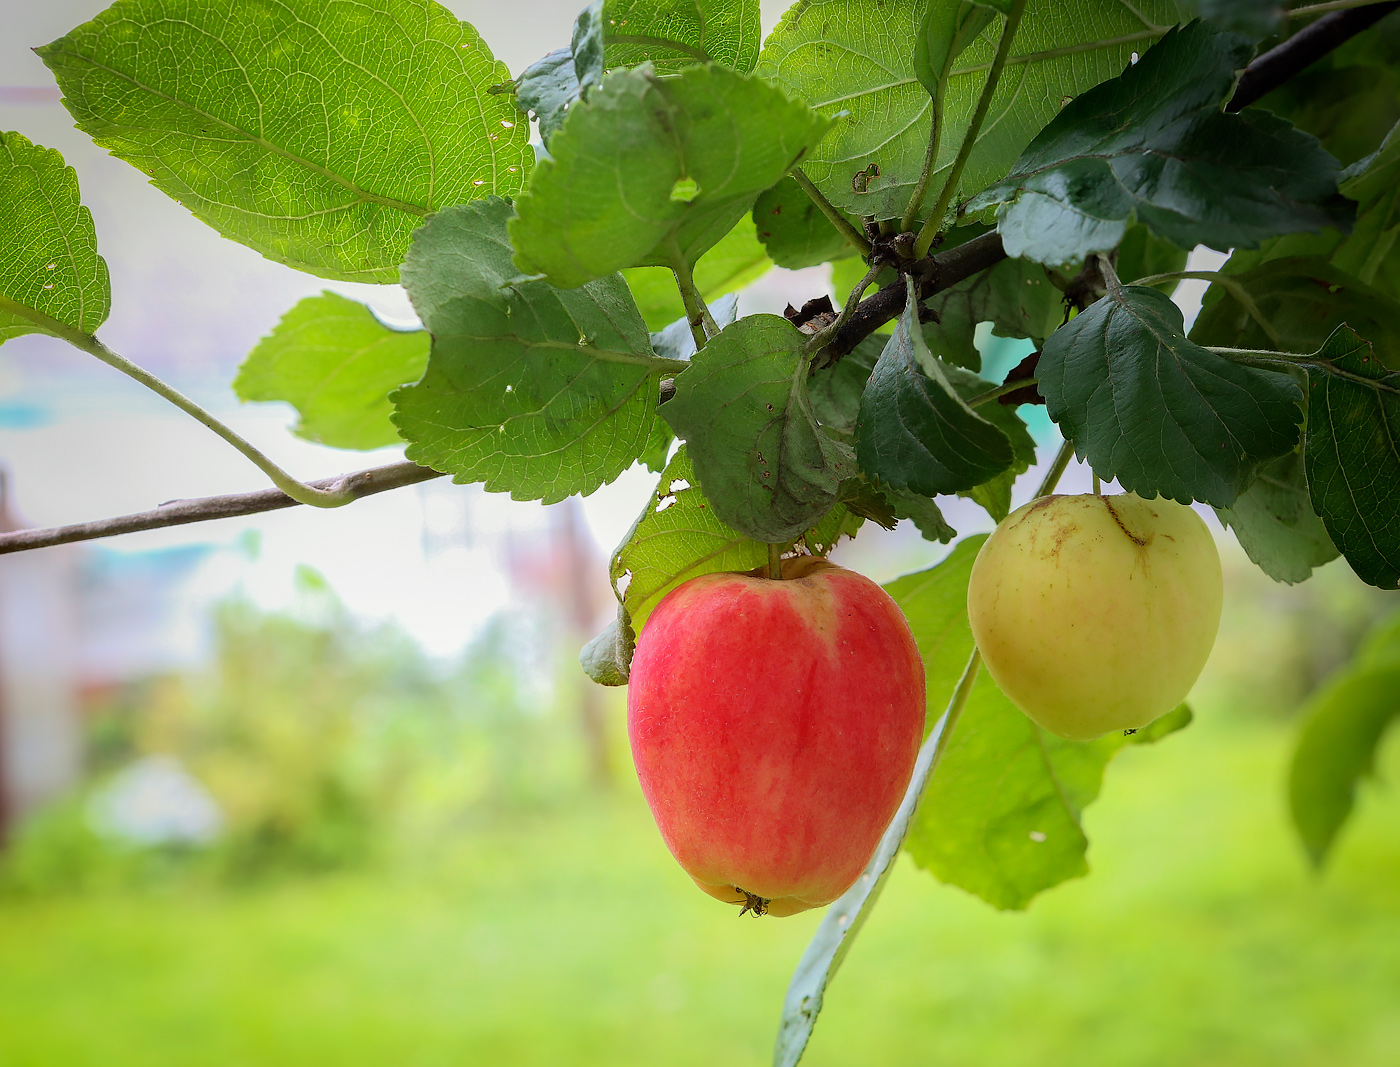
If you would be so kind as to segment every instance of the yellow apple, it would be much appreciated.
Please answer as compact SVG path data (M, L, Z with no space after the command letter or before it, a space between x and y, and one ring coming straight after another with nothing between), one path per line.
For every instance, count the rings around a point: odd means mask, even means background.
M1222 599L1221 567L1215 543L1202 519L1190 508L1162 497L1146 500L1132 493L1108 496L1052 496L1039 498L1008 515L984 544L973 567L967 596L971 629L989 672L1008 697L1039 725L1063 737L1084 741L1115 730L1140 728L1174 708L1186 697L1208 658L1218 630Z

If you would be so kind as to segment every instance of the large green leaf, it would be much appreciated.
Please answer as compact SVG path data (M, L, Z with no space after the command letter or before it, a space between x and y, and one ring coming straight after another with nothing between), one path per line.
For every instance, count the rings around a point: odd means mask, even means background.
M110 307L110 286L106 262L98 255L93 221L89 210L81 204L76 175L57 151L35 145L16 132L0 133L0 342L30 332L52 332L42 325L43 318L83 333L93 334L106 318ZM25 311L43 317L37 323Z
M271 334L261 340L245 360L233 385L239 398L249 401L287 401L301 416L296 431L299 436L334 447L350 449L373 449L401 441L390 420L389 392L421 377L429 356L429 336L424 330L394 330L382 324L366 306L328 291L301 301L282 318Z
M691 264L732 229L762 191L776 183L823 135L829 122L761 80L713 65L689 68L676 77L663 79L646 67L615 71L585 101L573 106L551 143L552 158L540 161L519 201L510 231L520 269L570 288L629 266L672 265L671 245Z
M1255 40L1268 36L1277 31L1286 12L1285 4L1280 0L1184 0L1187 6L1194 9L1204 19L1224 29L1248 35Z
M606 66L612 68L650 62L659 74L674 74L698 62L715 62L744 74L753 70L758 56L761 39L759 0L607 0L602 5Z
M926 497L972 489L1012 466L1014 455L1006 434L967 405L950 381L947 370L930 354L919 326L916 282L909 280L906 308L872 372L863 393L856 428L856 450L861 469L869 477L896 490L911 490Z
M1116 289L1053 334L1044 347L1038 368L1039 387L1050 415L1096 473L1146 497L1161 495L1186 503L1196 499L1222 508L1231 506L1263 462L1290 451L1297 442L1301 391L1291 376L1236 364L1186 339L1181 311L1163 293L1147 287L1127 286Z
M760 315L743 318L714 337L691 361L690 368L676 379L677 394L662 409L667 422L684 441L705 495L721 520L758 541L777 543L794 539L821 518L835 503L840 482L855 473L850 448L818 426L800 369L806 366L800 350L808 337L781 316Z
M433 210L494 193L508 196L520 188L532 162L528 126L506 96L492 96L489 88L510 78L474 30L432 0L327 0L315 4L281 0L119 0L95 19L40 50L77 124L100 145L150 175L154 184L227 237L248 245L269 258L325 277L374 282L395 282L413 229Z
M720 297L743 288L767 272L773 266L750 218L744 216L726 236L706 252L693 267L693 279L697 290L706 302L712 303ZM623 275L650 330L658 331L686 314L673 272L666 267L637 267L624 270Z
M610 565L611 580L638 633L656 605L672 588L693 577L716 571L746 571L766 563L768 547L743 535L720 520L700 489L686 449L683 445L669 461L644 512L612 557Z
M931 97L915 75L913 47L925 15L925 0L813 0L793 5L766 42L756 70L837 121L837 126L802 167L831 201L853 215L900 218L922 170L930 131ZM976 191L1003 177L1025 146L1056 115L1064 101L1119 73L1130 58L1179 20L1174 0L1029 0L1016 40L961 183L962 190ZM953 64L946 85L943 129L933 187L946 176L967 129L1004 21L1000 16Z
M510 491L515 498L554 502L576 493L587 494L628 468L665 429L656 416L660 377L686 365L654 356L645 326L620 275L612 275L571 291L516 277L506 233L510 204L495 198L446 209L418 231L403 270L403 283L433 340L430 362L421 382L394 393L394 424L409 443L408 458L465 482L482 480L491 491Z
M1400 666L1393 665L1371 669L1348 669L1309 700L1290 768L1289 799L1293 824L1315 866L1321 867L1352 810L1359 780L1373 773L1374 755L1387 728L1400 717Z
M1008 254L1057 265L1116 248L1134 217L1183 249L1202 243L1219 250L1257 246L1261 241L1285 233L1350 228L1354 207L1337 192L1338 165L1313 138L1266 111L1223 113L1219 106L1233 91L1236 70L1247 64L1255 49L1243 37L1217 32L1198 22L1171 32L1117 78L1091 89L1069 103L1026 149L1007 178L972 199L969 212L997 206L998 227Z
M904 846L918 864L943 881L963 887L1000 908L1023 908L1037 893L1085 872L1087 841L1079 823L1082 811L1097 795L1105 764L1125 742L1121 733L1086 743L1065 741L1038 728L1003 695L985 671L974 686L910 827ZM941 564L885 585L909 621L925 665L929 709L936 715L945 705L974 646L965 608L971 566L985 537L977 536L961 541ZM1178 727L1190 718L1174 712L1169 725ZM1143 730L1153 740L1169 730Z
M1308 367L1309 396L1305 454L1307 479L1312 502L1333 542L1359 577L1371 585L1392 589L1400 585L1400 372L1388 371L1371 344L1346 326L1337 329L1315 356L1316 362Z
M1249 309L1241 304L1233 292L1220 285L1213 285L1190 334L1197 343L1232 348L1286 350L1306 353L1318 350L1335 329L1345 323L1372 342L1385 364L1400 370L1400 302L1375 289L1320 256L1292 256L1270 259L1250 268L1253 252L1236 252L1224 270L1249 295L1256 309L1277 336L1277 342Z
M1265 465L1249 488L1238 497L1232 508L1218 510L1219 519L1233 529L1239 542L1253 562L1273 579L1291 584L1308 580L1313 569L1334 559L1339 554L1309 501L1303 457L1300 451L1293 451Z

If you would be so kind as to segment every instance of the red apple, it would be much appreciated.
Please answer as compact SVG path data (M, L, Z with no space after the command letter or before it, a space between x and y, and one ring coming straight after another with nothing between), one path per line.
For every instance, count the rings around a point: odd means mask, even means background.
M829 903L851 886L869 861L908 784L921 740L926 711L923 665L908 625L894 601L871 580L814 556L783 561L783 580L771 580L762 572L704 574L677 587L653 610L637 642L628 686L629 737L642 788L667 847L700 888L714 897L762 913L788 915Z

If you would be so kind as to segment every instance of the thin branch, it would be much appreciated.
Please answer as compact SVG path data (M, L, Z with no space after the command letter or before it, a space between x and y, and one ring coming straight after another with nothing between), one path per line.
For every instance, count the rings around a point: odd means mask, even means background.
M295 478L222 421L159 378L111 350L94 335L83 332L0 293L0 311L16 315L120 371L188 414L230 444L261 470L283 492L298 502L319 507L339 507L353 499L333 491L325 491Z
M1021 389L1033 387L1038 384L1038 378L1030 377L1010 381L982 392L967 401L968 406L974 408L997 399Z
M1385 2L1339 10L1340 5L1324 4L1295 9L1289 14L1294 16L1326 11L1333 11L1296 33L1271 50L1257 57L1243 72L1234 95L1226 107L1226 111L1238 111L1252 104L1299 73L1320 58L1400 7L1400 2Z
M256 492L198 499L176 500L149 511L96 521L46 529L29 529L0 534L0 554L5 554L197 522L252 515L296 506L299 502L279 490L268 489ZM399 462L315 481L308 484L318 489L343 495L348 502L379 493L441 477L441 473L411 462Z

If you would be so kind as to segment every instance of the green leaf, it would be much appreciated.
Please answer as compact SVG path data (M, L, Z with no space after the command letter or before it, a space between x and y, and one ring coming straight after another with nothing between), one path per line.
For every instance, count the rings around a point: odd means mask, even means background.
M55 75L75 122L100 145L149 175L155 185L225 236L245 244L271 259L327 278L395 283L414 228L432 211L473 198L518 191L533 161L527 126L510 100L489 90L510 78L474 30L432 0L360 0L355 3L244 3L235 10L217 0L119 0L95 19L37 51Z
M1194 715L1190 706L1184 703L1139 730L1129 732L1128 744L1153 744L1189 726L1194 720Z
M975 501L998 523L1010 513L1012 491L1016 479L1034 464L1036 457L1035 442L1025 424L1012 406L990 401L975 408L979 415L1002 431L1012 445L1013 461L1010 467L983 483L959 494ZM961 368L949 367L946 371L959 396L969 401L995 384Z
M1289 800L1294 826L1314 865L1321 868L1354 805L1357 785L1361 778L1373 774L1374 754L1388 726L1400 718L1400 665L1368 670L1350 670L1330 682L1308 702L1290 769Z
M1117 479L1124 488L1146 497L1161 495L1187 504L1194 499L1230 508L1263 462L1290 451L1297 442L1301 390L1289 375L1238 365L1189 341L1182 333L1182 313L1167 296L1152 288L1129 286L1114 290L1056 332L1044 346L1038 368L1039 387L1050 416L1102 479Z
M702 256L693 269L693 279L697 289L706 303L712 303L722 296L746 287L769 270L772 264L757 236L751 219L745 217L721 240ZM686 314L673 272L664 267L639 267L625 270L623 274L650 329L658 331Z
M614 588L631 618L633 625L639 633L656 604L673 588L694 576L719 571L747 571L767 563L768 548L722 523L700 489L685 446L680 447L668 464L648 505L610 561L610 575Z
M1350 228L1354 207L1337 192L1337 164L1314 139L1264 110L1225 114L1219 106L1234 91L1235 71L1249 62L1254 50L1245 39L1194 23L1171 32L1119 76L1078 96L1034 139L1006 178L972 199L969 212L997 206L998 227L1008 254L1054 265L1080 261L1092 252L1108 252L1119 244L1134 216L1164 238L1186 249L1201 243L1220 250L1257 247L1262 240L1284 233Z
M552 158L540 161L518 203L510 231L519 269L528 274L541 274L560 287L571 288L628 266L671 265L673 247L691 264L733 228L761 192L776 183L824 135L828 122L761 80L712 65L692 68L663 80L646 67L612 72L584 102L574 106L551 143ZM694 194L684 198L673 195L683 182L694 182Z
M1370 343L1343 325L1329 338L1308 367L1308 411L1306 435L1306 473L1312 504L1336 546L1363 582L1390 590L1400 585L1400 373L1385 369Z
M1400 369L1400 303L1318 256L1288 256L1249 267L1254 253L1236 252L1224 269L1246 292L1287 349L1304 353L1316 351L1338 327L1345 323L1372 342L1385 365ZM1224 286L1212 285L1190 335L1196 343L1235 348L1278 350L1280 346Z
M766 42L756 70L838 122L835 129L803 164L803 170L835 205L852 215L899 219L922 172L930 129L931 97L916 77L913 47L926 10L925 0L812 0L792 6ZM1141 51L1179 19L1174 0L1030 0L974 151L962 176L961 190L976 191L1003 177L1020 152L1069 99L1121 71L1134 51ZM994 53L1003 20L999 17L952 65L945 89L944 126L933 179L935 188L946 177L967 129ZM863 172L872 174L868 181L854 181Z
M651 62L658 74L674 75L697 62L715 62L744 74L752 71L757 60L761 39L759 0L609 0L603 5L606 65L610 68Z
M924 539L938 543L948 543L958 534L945 520L936 502L931 498L910 492L886 489L884 493L896 518L911 520Z
M869 477L891 487L930 496L961 491L981 484L1013 465L1013 448L1003 432L969 407L957 394L946 370L929 352L919 328L916 283L909 279L906 308L872 372L862 397L856 429L856 450L861 469Z
M421 382L394 393L394 423L409 444L407 458L454 476L457 482L483 481L489 491L510 491L514 498L554 502L574 494L586 494L616 477L651 446L656 432L659 377L686 365L654 356L645 327L620 276L605 277L576 290L558 290L543 282L517 279L506 234L510 205L496 198L446 209L417 232L403 270L403 283L433 340L430 362Z
M614 621L585 645L579 655L580 664L586 674L596 683L605 686L619 686L627 684L630 674L630 665L636 642L636 636L631 619L625 606L619 602L617 615Z
M1397 241L1400 237L1400 122L1388 132L1380 148L1345 172L1341 190L1347 196L1359 202L1358 216L1352 233L1339 243L1330 258L1338 267L1355 275L1364 283L1381 287L1391 298L1400 298L1400 257L1397 253Z
M1166 240L1156 237L1146 225L1134 224L1128 228L1118 248L1116 266L1117 274L1131 285L1148 276L1178 272L1186 268L1189 252ZM1176 290L1179 280L1157 282L1153 285L1169 295Z
M1276 114L1319 139L1327 151L1344 164L1351 164L1372 153L1400 118L1400 70L1395 67L1400 54L1375 63L1343 63L1340 52L1333 52L1264 96L1257 105ZM1367 33L1353 40L1365 40L1379 35Z
M1009 3L999 0L994 5L969 2L965 0L929 0L923 19L915 39L913 70L919 82L932 97L940 92L951 69L952 62L984 31L998 12L1004 15L1009 13Z
M392 408L387 395L394 389L421 377L429 358L429 335L423 330L401 331L384 326L366 306L328 291L301 301L283 317L271 334L261 340L245 360L234 383L235 393L244 401L286 401L298 410L300 419L295 432L303 438L337 448L367 450L400 442L390 418Z
M1063 322L1064 310L1062 293L1052 282L1043 266L1026 259L1007 259L937 294L925 304L939 315L939 322L924 324L924 339L935 355L951 363L974 370L980 367L980 356L974 344L975 329L980 322L990 321L995 335L1003 337L1030 338L1039 346Z
M566 48L552 51L525 69L515 81L516 104L522 111L533 113L538 122L541 139L547 148L555 131L561 126L569 108L578 100L580 91L571 50Z
M785 176L782 181L761 195L756 202L752 214L758 236L775 264L788 269L799 269L854 255L856 250L832 224L814 202L794 179Z
M689 369L676 378L677 395L662 408L667 421L686 445L705 494L721 520L756 540L774 544L794 539L811 526L834 505L840 482L855 472L849 448L820 429L807 396L802 348L807 336L780 316L760 315L743 318L717 335L693 358Z
M1230 526L1251 560L1273 579L1291 584L1308 580L1313 569L1335 559L1338 552L1312 507L1308 494L1303 457L1299 451L1293 451L1265 465L1257 478L1237 500L1232 508L1216 510L1221 522Z
M94 225L89 209L81 204L77 178L58 151L35 145L17 132L0 133L0 343L25 333L54 331L42 324L44 319L90 335L105 321L110 307L110 286L106 262L98 255ZM25 311L42 317L37 323Z

